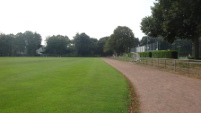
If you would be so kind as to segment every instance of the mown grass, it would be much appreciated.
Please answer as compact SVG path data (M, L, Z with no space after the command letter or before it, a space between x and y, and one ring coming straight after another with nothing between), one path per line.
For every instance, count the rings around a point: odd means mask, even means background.
M117 71L111 67L99 58L33 58L0 58L0 112L3 113L128 113L129 111L130 98L129 95L129 87L124 77Z

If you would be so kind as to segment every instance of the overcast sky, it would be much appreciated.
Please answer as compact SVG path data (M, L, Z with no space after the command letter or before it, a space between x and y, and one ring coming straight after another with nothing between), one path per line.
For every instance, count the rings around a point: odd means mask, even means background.
M47 36L56 35L65 35L72 39L75 34L84 32L91 37L99 39L105 36L110 36L113 32L114 29L118 26L126 26L130 28L133 32L135 36L141 39L142 36L144 36L140 29L140 23L142 18L151 14L150 6L153 6L153 2L156 0L0 0L0 32L3 33L8 34L12 33L15 34L19 32L24 32L28 30L41 34L44 41Z

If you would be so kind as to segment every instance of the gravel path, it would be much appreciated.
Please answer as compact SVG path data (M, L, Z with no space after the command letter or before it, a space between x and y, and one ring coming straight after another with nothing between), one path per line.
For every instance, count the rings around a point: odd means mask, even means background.
M124 62L106 58L103 59L103 60L118 70L126 76L131 82L134 86L139 97L140 107L140 112L143 113L201 113L201 80L189 78L179 75L163 71L148 67L140 65L134 64L136 63Z

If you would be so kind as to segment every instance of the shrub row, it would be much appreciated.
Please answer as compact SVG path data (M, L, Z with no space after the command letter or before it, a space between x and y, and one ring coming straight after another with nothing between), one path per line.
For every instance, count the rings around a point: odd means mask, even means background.
M150 52L140 52L139 55L140 53L140 57L152 57L152 53Z
M160 51L145 52L141 52L139 53L140 55L140 57L145 57L160 58L172 58L177 59L178 57L178 52L173 50L162 50Z

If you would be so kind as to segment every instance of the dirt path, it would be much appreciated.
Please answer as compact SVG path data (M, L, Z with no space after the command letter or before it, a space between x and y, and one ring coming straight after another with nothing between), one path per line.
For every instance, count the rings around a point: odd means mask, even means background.
M140 105L140 109L141 113L201 113L201 80L184 77L182 76L167 72L158 70L153 68L145 67L135 64L136 63L123 62L111 59L104 58L103 60L118 70L122 73L131 81L135 88L138 96L139 96Z

